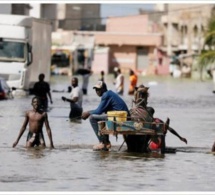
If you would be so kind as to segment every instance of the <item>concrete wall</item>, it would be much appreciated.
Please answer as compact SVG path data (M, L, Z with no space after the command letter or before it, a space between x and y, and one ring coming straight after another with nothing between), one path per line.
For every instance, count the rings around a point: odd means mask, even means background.
M140 33L147 33L148 31L148 16L146 15L137 15L133 16L121 17L108 18L107 21L106 31L109 32L127 32Z
M92 26L97 24L101 24L101 23L100 19L95 20L94 18L100 18L100 5L98 4L66 4L65 11L65 19L61 21L61 23L60 27L65 30L79 30L83 28L88 26Z
M134 46L124 46L118 47L120 46L114 46L114 45L110 47L110 70L111 72L114 68L115 67L120 67L122 72L128 72L129 68L136 69L136 47Z
M105 74L109 73L109 48L98 48L100 49L95 49L94 54L94 59L92 65L92 69L93 73L99 73L104 70Z

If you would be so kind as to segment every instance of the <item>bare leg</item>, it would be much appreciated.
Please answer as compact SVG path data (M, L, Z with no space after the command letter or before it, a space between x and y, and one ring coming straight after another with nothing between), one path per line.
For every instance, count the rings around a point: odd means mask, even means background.
M165 135L167 132L167 130L169 126L170 120L168 117L165 123L164 132Z
M40 148L45 148L47 146L44 144L45 143L39 145Z
M34 147L33 142L27 141L26 143L26 147L29 148Z

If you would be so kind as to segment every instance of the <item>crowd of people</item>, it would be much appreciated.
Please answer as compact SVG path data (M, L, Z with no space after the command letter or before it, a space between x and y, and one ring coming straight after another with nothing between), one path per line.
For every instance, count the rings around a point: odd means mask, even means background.
M104 71L101 71L101 77L93 87L97 96L101 98L101 100L97 108L92 110L84 111L82 105L84 92L82 87L81 89L78 84L79 82L77 77L73 77L71 80L71 90L69 98L62 96L62 101L70 103L70 108L69 119L75 119L84 120L88 119L97 138L99 143L93 146L93 150L109 150L111 147L111 143L108 135L103 135L99 133L99 129L98 122L106 120L106 115L108 111L126 111L131 119L137 117L133 115L133 110L128 108L122 97L124 90L124 76L119 68L116 70L115 83L116 91L109 90L104 80ZM34 96L31 103L33 109L29 111L26 111L24 123L23 124L16 140L13 144L13 148L17 145L28 125L29 125L29 130L26 142L26 147L30 147L39 146L46 147L45 141L42 129L44 124L46 128L50 143L50 147L54 148L51 129L49 125L47 110L48 106L48 100L53 104L49 83L44 81L45 77L44 73L38 76L39 81L35 83L33 90ZM170 125L170 119L167 118L166 122L154 117L155 110L147 105L148 91L149 88L143 85L137 86L137 76L133 70L129 70L129 76L130 84L128 94L130 95L134 95L135 104L143 110L134 113L140 113L139 119L152 123L151 129L157 130L161 124L165 127L163 131L164 135L169 131L187 144L187 140L179 135ZM148 145L149 150L155 150L161 148L161 140L155 136L150 138ZM145 98L138 96L137 92L146 94ZM215 142L212 148L212 152L215 152Z

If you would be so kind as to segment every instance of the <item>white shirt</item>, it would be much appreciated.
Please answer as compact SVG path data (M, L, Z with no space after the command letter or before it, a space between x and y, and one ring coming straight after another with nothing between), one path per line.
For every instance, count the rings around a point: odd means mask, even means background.
M119 92L123 91L124 87L124 76L121 74L119 74L116 79L115 84L116 91Z
M74 97L78 97L78 101L76 102L75 103L79 105L81 107L82 107L83 95L82 89L81 91L80 89L77 85L76 87L73 87L71 93L70 94L70 98L73 99Z

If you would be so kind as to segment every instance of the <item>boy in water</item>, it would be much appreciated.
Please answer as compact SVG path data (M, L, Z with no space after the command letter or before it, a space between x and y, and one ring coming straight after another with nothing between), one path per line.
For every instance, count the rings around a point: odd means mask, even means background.
M50 142L50 148L54 148L53 142L52 139L52 135L51 130L49 124L47 113L40 109L40 101L38 97L34 97L33 96L32 101L33 110L27 111L25 115L25 119L23 124L21 128L18 136L16 140L13 144L13 147L15 147L18 143L26 128L29 122L29 132L27 138L26 147L28 148L36 146L46 147L45 141L42 130L44 122L46 127L47 132Z
M158 118L154 118L153 121L153 123L152 128L156 130L157 130L164 127L164 129L163 133L166 134L168 129L172 134L173 134L179 138L179 139L187 144L187 142L186 138L181 137L174 129L169 126L170 120L168 117L166 122L165 122ZM150 150L154 150L159 149L161 145L161 141L159 137L156 139L152 139L149 144L149 148ZM154 108L150 107L147 107L147 111L152 117L154 116L154 112L155 112Z

